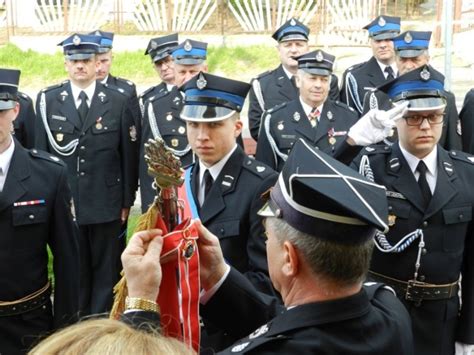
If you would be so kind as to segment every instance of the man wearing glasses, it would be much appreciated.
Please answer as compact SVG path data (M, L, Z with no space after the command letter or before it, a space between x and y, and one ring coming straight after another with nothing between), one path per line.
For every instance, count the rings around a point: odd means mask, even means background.
M389 233L376 235L376 245L371 264L369 278L392 286L411 315L416 354L469 354L474 345L474 250L472 211L474 200L474 190L470 187L474 178L474 157L459 151L447 151L438 144L445 120L446 96L443 89L443 76L429 66L424 66L407 73L381 87L396 106L408 102L408 111L397 121L398 141L390 147L383 145L366 147L354 164L359 171L379 184L385 185L389 208ZM462 290L460 299L458 295L460 286Z

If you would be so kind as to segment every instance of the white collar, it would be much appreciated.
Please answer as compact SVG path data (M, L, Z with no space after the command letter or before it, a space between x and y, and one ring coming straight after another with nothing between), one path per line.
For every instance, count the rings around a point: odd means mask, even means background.
M86 93L88 100L89 104L91 102L96 88L96 81L94 80L87 88L83 89L80 88L72 83L72 80L71 83L70 81L72 94L76 104L78 104L79 96L80 92L83 91Z
M297 75L295 74L293 74L289 71L282 65L283 70L290 81L292 77Z
M171 91L175 85L171 84L165 83L167 91L170 92L171 92Z
M300 95L299 100L300 102L307 117L312 110L314 108L312 107L307 104L302 100L302 99ZM316 108L318 109L320 114L321 114L323 109L324 103L320 105Z
M100 81L102 84L106 84L109 76L108 74L104 79Z
M15 139L11 138L11 143L9 147L2 153L0 153L0 167L1 171L4 176L7 174L12 158L14 151L15 145L14 140Z
M376 61L380 68L384 76L385 77L386 77L385 68L387 67L387 65L383 63L376 59ZM395 60L392 64L388 65L389 66L392 68L394 77L397 77L398 75L398 69L396 65Z
M206 167L199 159L199 181L202 183L205 170L209 170L210 174L215 182L221 171L237 147L237 143L223 158L213 165L210 167Z
M422 159L420 159L415 156L402 147L399 142L399 147L411 170L413 174L415 174L419 161L423 160L429 172L433 176L437 177L437 146L426 156Z

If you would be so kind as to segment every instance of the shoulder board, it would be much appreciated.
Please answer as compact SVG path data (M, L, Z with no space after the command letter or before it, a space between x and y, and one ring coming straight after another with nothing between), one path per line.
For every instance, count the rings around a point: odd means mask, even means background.
M450 150L449 153L450 157L453 159L465 162L465 163L474 164L474 156L470 154L460 151L454 150Z
M41 91L42 93L53 90L59 88L60 88L69 82L70 81L66 80L62 82L61 83L50 86L42 89Z
M166 96L172 92L166 91L162 91L164 92L161 92L148 98L148 99L146 100L151 102L162 98Z
M30 98L27 94L19 91L17 93L19 97L24 99L29 100Z
M251 172L256 175L263 179L272 174L274 171L269 167L265 164L250 157L246 157L243 162L243 167Z
M260 79L272 73L272 70L268 70L268 71L262 73L257 76L254 80L256 79Z
M64 162L59 158L44 151L39 150L35 149L32 149L28 151L33 158L37 158L52 162L62 166L66 166Z
M103 84L106 88L111 89L122 94L123 95L127 96L127 94L125 90L117 86L108 84L106 83Z
M129 85L130 86L134 86L135 84L131 81L130 80L119 77L116 77L116 79Z
M372 145L366 147L362 149L361 154L369 155L378 154L387 154L392 152L391 146L390 146L386 144L382 143L378 144Z
M273 107L266 111L268 112L265 112L270 114L275 112L281 109L287 105L287 102L284 102L284 103L277 105Z
M344 103L337 100L336 100L334 101L333 101L335 105L341 107L345 109L347 109L353 112L356 111L353 108Z
M358 63L354 65L353 65L346 69L346 72L352 71L361 67L365 64L367 63L365 62L360 62L362 63Z
M159 86L159 84L151 87L150 87L144 91L139 94L138 97L143 97L152 91Z

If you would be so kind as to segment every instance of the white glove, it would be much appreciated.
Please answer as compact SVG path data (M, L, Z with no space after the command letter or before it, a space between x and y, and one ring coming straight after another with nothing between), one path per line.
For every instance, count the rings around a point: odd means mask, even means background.
M371 110L358 120L349 130L348 135L354 141L356 145L365 146L377 143L389 136L397 121L407 112L408 102L406 101L387 111L379 110Z
M455 342L455 355L471 355L474 350L474 344L466 344L458 342Z

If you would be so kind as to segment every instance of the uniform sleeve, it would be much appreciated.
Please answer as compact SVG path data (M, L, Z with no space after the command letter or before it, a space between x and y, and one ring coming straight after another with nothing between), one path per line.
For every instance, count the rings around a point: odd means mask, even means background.
M278 164L275 154L270 144L269 138L263 126L261 132L259 139L257 143L256 152L256 156L255 154L256 159L264 163L269 166L274 170L277 170ZM262 123L263 125L266 118L265 118Z
M44 125L43 120L42 114L40 109L40 105L42 93L41 92L37 94L36 106L37 118L35 121L35 142L34 144L35 148L46 151L48 151L48 141L46 133L46 129Z
M447 101L447 105L445 110L446 114L445 120L446 128L444 144L441 145L447 150L462 150L462 145L461 136L457 132L457 127L459 119L457 109L455 103L455 97L453 93L448 93Z
M133 205L138 184L138 153L139 143L138 139L133 115L128 104L124 104L122 108L121 119L121 162L123 182L122 181L123 195L122 208L129 208Z
M255 141L258 141L259 137L259 131L263 112L261 107L257 99L253 86L252 86L249 93L249 103L248 118L250 134Z
M51 249L53 256L53 267L55 279L54 292L54 328L58 328L75 321L79 307L79 264L78 229L72 215L72 199L70 189L67 181L66 168L64 167L61 172L57 185L57 191L55 200L51 225L51 233L48 243Z
M24 147L28 149L32 149L35 145L35 131L36 117L34 109L32 100L28 97L24 102L20 109L20 114L22 114L24 118L23 127L23 133L24 135L22 143Z
M462 150L471 154L474 154L474 103L474 90L470 90L466 95L462 109L460 115L462 131Z
M338 77L334 74L332 74L331 77L331 82L330 86L329 99L335 101L339 100L339 88Z

